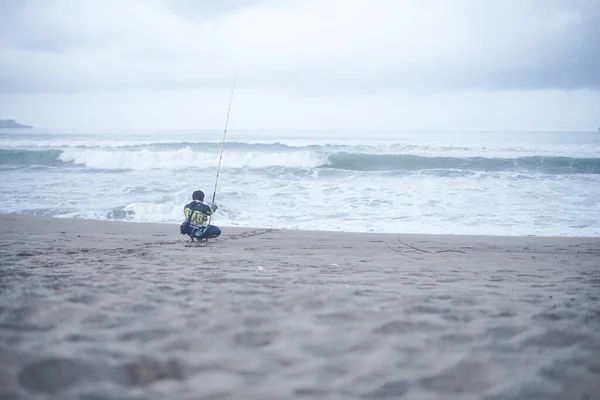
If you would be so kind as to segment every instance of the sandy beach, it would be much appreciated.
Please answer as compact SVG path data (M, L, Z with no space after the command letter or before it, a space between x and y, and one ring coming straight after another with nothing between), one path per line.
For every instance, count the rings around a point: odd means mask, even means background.
M222 227L222 236L207 243L191 244L178 231L178 225L91 221L0 214L0 399L401 399L594 399L600 392L600 238L454 236L342 233Z

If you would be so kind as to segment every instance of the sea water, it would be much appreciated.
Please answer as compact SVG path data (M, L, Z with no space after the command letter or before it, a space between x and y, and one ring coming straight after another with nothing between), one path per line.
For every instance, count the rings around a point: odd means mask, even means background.
M224 132L216 130L172 131L85 131L22 129L2 129L0 133L0 212L60 217L141 222L178 223L183 221L183 208L195 190L204 190L207 202L212 202L216 183L215 203L220 207L212 220L215 225L226 226L368 232L556 236L600 236L600 134L593 132L488 132L272 131L229 130L223 143Z

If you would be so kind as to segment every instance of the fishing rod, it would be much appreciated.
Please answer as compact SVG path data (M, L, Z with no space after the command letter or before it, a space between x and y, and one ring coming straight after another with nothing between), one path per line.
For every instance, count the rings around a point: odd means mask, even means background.
M218 182L222 157L227 129L228 123L231 107L235 85L237 77L237 73L238 69L236 67L234 78L233 85L230 97L229 106L227 114L224 132L222 142L221 150L218 165L215 183L212 200L211 204L214 205ZM210 224L211 219L212 215L209 216L208 224Z

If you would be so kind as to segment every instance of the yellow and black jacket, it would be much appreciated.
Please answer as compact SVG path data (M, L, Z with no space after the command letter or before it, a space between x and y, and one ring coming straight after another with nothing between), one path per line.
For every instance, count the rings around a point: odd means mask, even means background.
M190 219L190 225L193 228L206 228L208 221L208 216L212 215L214 211L211 207L197 200L194 200L184 206L184 215L186 219ZM190 216L190 211L192 214L191 219Z

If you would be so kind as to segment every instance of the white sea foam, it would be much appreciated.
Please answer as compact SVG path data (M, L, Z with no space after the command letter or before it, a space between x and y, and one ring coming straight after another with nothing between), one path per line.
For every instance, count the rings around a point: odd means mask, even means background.
M182 149L166 151L152 151L148 150L130 151L80 150L66 149L60 156L60 160L64 162L70 162L92 168L103 169L132 169L136 170L159 169L206 168L216 167L219 157L218 153L196 151L188 147ZM229 152L222 160L222 168L261 168L273 166L304 168L311 168L321 165L325 162L325 157L310 151L301 151L297 152L276 153L252 152Z
M501 135L453 140L441 134L438 138L366 137L355 136L346 141L336 138L269 138L258 135L225 149L223 156L216 201L220 208L213 220L216 225L373 232L579 236L600 236L600 193L592 188L600 187L600 176L597 172L599 141L595 136L541 135L505 138ZM2 172L0 191L0 212L14 212L72 218L119 219L128 221L178 223L183 220L182 208L193 190L202 189L211 198L220 151L219 143L205 146L194 135L159 138L155 135L101 137L58 133L44 135L43 142L68 144L101 142L106 148L91 148L50 146L42 149L12 151L25 144L34 146L36 140L15 136L0 135L0 161ZM493 159L495 151L514 159L529 155L540 156L518 162ZM587 154L591 160L549 159L548 153L572 157ZM251 145L262 141L269 143L280 142L289 146ZM336 142L340 147L318 147L319 142ZM148 148L140 146L161 140L158 147ZM463 162L461 155L483 159ZM108 141L134 147L108 146ZM188 143L180 148L172 143ZM291 144L311 147L292 148ZM432 159L439 154L444 159Z
M435 156L468 157L478 156L485 157L563 156L574 157L597 157L600 153L600 138L593 134L570 135L566 134L556 134L551 137L541 135L523 134L490 135L485 133L456 135L446 134L433 135L429 134L409 135L405 133L396 134L348 133L344 135L325 132L320 135L301 133L296 136L274 132L267 132L251 135L244 133L230 134L226 143L245 143L249 145L265 145L280 144L301 150L308 146L351 146L363 152L377 154L384 153ZM0 135L0 148L33 149L62 149L85 148L91 150L117 150L129 147L151 147L155 151L164 145L164 150L182 149L186 146L201 146L205 144L220 145L222 138L219 133L162 134L152 133L147 134L131 133L103 135L43 134L24 139L22 135Z

